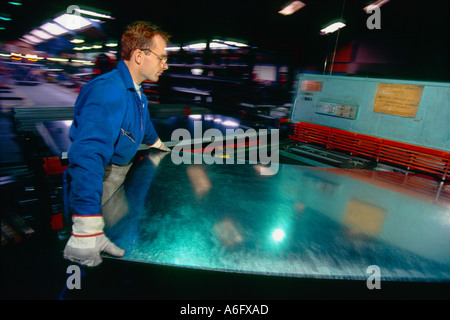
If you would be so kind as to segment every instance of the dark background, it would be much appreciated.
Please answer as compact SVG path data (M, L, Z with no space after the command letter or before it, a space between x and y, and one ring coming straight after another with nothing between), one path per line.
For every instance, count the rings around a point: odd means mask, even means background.
M109 37L118 39L125 25L136 20L150 21L170 33L174 44L211 39L217 36L246 41L252 45L273 50L291 56L296 67L314 66L319 70L326 54L334 49L337 33L322 37L318 31L331 20L342 17L348 25L339 33L338 48L354 41L358 44L372 44L371 52L382 55L382 61L391 65L379 76L420 80L441 81L449 81L449 1L445 0L414 2L402 0L392 0L381 6L381 29L368 30L366 23L369 16L362 8L373 1L366 0L303 0L306 6L291 16L283 16L277 13L287 1L283 0L238 0L219 1L215 0L125 1L80 0L76 1L24 0L22 6L17 7L9 5L0 10L11 15L12 21L2 22L7 28L0 32L1 40L5 42L15 40L59 14L66 12L67 8L72 4L107 11L117 19L104 26L104 33Z

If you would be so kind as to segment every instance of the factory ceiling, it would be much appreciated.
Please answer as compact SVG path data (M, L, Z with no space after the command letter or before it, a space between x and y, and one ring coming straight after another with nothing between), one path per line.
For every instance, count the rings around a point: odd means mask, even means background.
M341 36L357 36L368 33L384 35L402 33L406 36L428 33L435 37L440 34L448 37L449 1L443 0L424 3L395 0L388 1L381 8L381 30L368 30L366 23L369 16L362 8L373 1L367 0L304 0L305 7L290 16L283 16L277 12L289 1L285 0L187 0L143 1L139 0L128 2L121 1L83 0L74 1L58 0L22 0L22 6L4 5L0 11L11 15L12 21L0 21L6 28L0 32L2 41L11 41L19 38L31 30L41 25L44 21L53 19L56 15L66 12L70 5L74 5L107 11L117 19L104 26L104 32L113 37L118 37L126 23L137 20L147 20L159 25L173 35L173 41L180 42L195 40L197 38L218 36L240 38L259 43L303 43L320 38L319 30L331 20L342 17L348 25Z
M419 59L430 61L436 60L443 61L448 69L449 41L449 0L441 0L424 2L397 0L377 0L383 3L380 10L379 28L371 29L367 26L368 19L373 16L362 9L376 0L303 0L305 6L294 14L285 16L278 13L290 0L169 0L159 1L145 0L126 1L84 0L21 0L22 6L5 5L0 9L0 13L5 13L11 17L11 21L0 21L0 44L16 40L59 15L67 12L71 5L107 12L116 19L105 22L96 30L91 29L83 31L82 36L90 40L119 39L125 25L133 21L140 20L150 21L171 34L173 44L186 44L190 42L212 39L217 37L244 41L255 46L290 51L300 51L305 55L313 56L326 50L332 50L337 32L327 36L320 35L320 30L331 21L340 18L344 19L346 26L339 34L339 44L364 38L372 40L380 45L399 48L410 56L408 61L415 61Z

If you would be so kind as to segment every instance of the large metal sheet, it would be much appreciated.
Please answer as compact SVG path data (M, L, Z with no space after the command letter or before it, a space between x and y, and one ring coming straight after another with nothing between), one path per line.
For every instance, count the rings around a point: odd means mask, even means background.
M384 173L392 176L381 184L370 183L370 179L359 179L348 173L353 171L338 169L329 170L317 168L280 164L278 172L269 176L267 166L248 164L188 164L174 165L169 154L146 151L132 169L125 183L104 206L105 230L110 239L127 252L122 259L156 264L240 273L336 279L367 279L371 271L368 267L376 264L380 269L381 279L408 281L450 281L450 205L444 196L416 197L400 186L389 182L402 178L401 173ZM440 193L449 186L441 183L436 191Z
M217 129L225 136L229 131L233 131L237 129L241 129L245 131L251 127L257 129L265 126L254 123L252 123L239 119L222 115L210 114L200 115L178 116L159 118L153 118L152 122L160 138L167 146L172 147L180 141L172 141L172 135L178 129L183 129L187 131L192 138L202 140L204 132L210 129ZM36 129L53 155L59 156L63 153L68 151L71 143L69 136L72 120L57 120L55 121L41 121L36 123ZM141 149L145 149L146 145L141 145Z

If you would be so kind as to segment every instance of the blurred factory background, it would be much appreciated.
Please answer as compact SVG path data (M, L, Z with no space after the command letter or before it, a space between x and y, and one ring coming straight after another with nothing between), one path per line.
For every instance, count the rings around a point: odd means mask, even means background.
M160 26L173 36L168 49L170 56L170 68L159 86L148 85L148 93L155 102L197 101L212 105L225 105L232 108L241 103L290 104L296 76L302 72L351 76L380 77L434 81L447 81L449 76L448 54L448 2L441 1L428 5L421 4L411 5L396 1L381 1L380 13L365 11L372 2L364 0L321 1L301 2L304 6L289 16L278 12L287 4L281 0L212 3L205 1L182 1L154 3L140 3L135 6L96 2L44 1L37 3L30 1L7 2L2 8L1 29L2 74L12 77L16 81L33 81L56 83L75 90L92 77L113 68L118 58L118 43L123 27L133 20L148 20ZM339 20L345 24L344 28L332 33L320 32L329 24ZM232 86L234 95L224 97L223 91ZM191 89L198 89L198 95L186 89L186 78Z
M50 248L58 247L68 234L63 234L61 174L65 164L61 158L67 140L49 142L45 138L50 132L54 138L66 134L71 122L74 104L81 87L90 80L114 68L120 57L120 37L124 27L131 22L139 20L151 21L173 36L167 48L169 68L156 84L148 81L143 84L152 117L162 119L192 115L219 115L237 119L248 126L258 128L277 128L301 141L312 142L296 131L308 126L294 123L312 120L307 114L294 108L298 98L310 99L311 93L323 90L300 87L300 81L305 79L310 86L322 80L321 76L333 76L351 79L391 79L395 81L410 81L414 84L448 83L450 79L449 56L449 1L416 2L395 0L309 0L298 1L276 0L215 1L199 0L136 1L130 2L92 0L88 1L15 0L3 1L0 11L0 165L0 187L2 194L2 261L7 256L9 262L2 270L2 298L55 298L57 284L45 286L44 281L59 283L64 274L55 275L50 269L31 274L40 283L26 291L28 280L10 277L8 272L27 273L28 260L44 258L57 264L62 263ZM438 149L448 156L450 143L435 133L427 135L437 122L435 130L445 130L450 98L444 96L435 99L442 111L431 120L421 122L422 140L410 141L392 127L383 131L388 139L409 143L419 142L420 147ZM448 165L444 171L431 171L432 179L438 178L436 199L443 203L448 201L448 184L438 184L447 177ZM370 129L370 117L364 125L345 126L339 128L363 134L378 134ZM319 121L320 126L339 127L339 122ZM45 123L53 120L66 127L45 127ZM403 128L411 123L391 121L392 125ZM354 86L364 94L366 85ZM330 96L340 96L339 87ZM409 166L403 164L400 170L410 170ZM366 114L360 105L359 117Z

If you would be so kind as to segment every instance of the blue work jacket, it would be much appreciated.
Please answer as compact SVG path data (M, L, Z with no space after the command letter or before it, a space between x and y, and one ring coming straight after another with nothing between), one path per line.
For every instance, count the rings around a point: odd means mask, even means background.
M148 108L148 102L141 87L141 99L136 90L130 73L126 64L121 60L115 70L98 77L83 86L77 99L75 105L74 117L70 132L71 145L68 152L69 165L65 173L66 202L65 207L70 211L65 214L74 215L101 215L101 201L103 190L104 167L109 164L125 165L130 163L136 154L141 143L151 145L157 141L158 136L150 119Z

